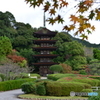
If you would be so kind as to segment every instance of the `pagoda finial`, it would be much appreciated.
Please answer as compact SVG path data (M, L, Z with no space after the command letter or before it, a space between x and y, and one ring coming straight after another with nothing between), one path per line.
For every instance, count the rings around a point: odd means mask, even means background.
M45 12L44 10L43 21L43 26L46 27L45 18Z

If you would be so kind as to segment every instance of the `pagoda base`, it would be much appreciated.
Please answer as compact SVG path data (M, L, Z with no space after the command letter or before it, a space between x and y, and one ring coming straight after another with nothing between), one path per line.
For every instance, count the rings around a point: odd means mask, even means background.
M40 66L39 69L39 74L42 76L47 76L49 74L53 74L53 72L49 70L49 67L51 66Z

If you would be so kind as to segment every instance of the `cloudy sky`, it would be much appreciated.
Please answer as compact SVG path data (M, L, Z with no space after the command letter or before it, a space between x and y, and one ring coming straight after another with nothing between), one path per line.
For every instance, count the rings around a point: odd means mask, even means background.
M29 23L33 28L35 27L37 28L43 26L43 12L42 7L38 8L29 7L29 4L25 4L27 3L23 0L2 0L0 3L0 11L4 12L8 11L12 13L14 16L17 22ZM93 32L90 36L89 34L88 40L90 43L94 43L99 44L100 42L99 36L100 38L99 28L100 22L94 21L92 21L92 24L95 25L96 29L95 32ZM66 23L68 23L68 20L67 22L69 14L73 12L74 8L73 10L73 6L75 3L74 1L71 6L72 7L68 7L70 8L66 10L68 11L63 10L58 12L59 14L60 12L63 16L65 20L66 18ZM52 25L54 26L47 24L49 23L46 23L46 27L51 30L54 31L54 30L58 30L59 32L63 30L62 29L63 25L59 24Z

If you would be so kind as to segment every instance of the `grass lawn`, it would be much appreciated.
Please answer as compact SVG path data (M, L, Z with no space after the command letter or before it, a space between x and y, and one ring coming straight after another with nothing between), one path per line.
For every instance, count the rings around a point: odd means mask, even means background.
M40 96L32 94L23 94L18 96L19 98L28 99L37 99L35 98L40 99L40 98L43 99L64 99L75 100L73 99L77 100L81 100L79 99L86 100L88 99L88 97L80 97L76 96L72 97L71 96L65 97L66 96L61 97L51 96Z

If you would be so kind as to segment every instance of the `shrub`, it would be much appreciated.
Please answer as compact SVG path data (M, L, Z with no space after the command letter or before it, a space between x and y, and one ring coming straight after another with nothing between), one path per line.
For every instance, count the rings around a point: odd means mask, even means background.
M100 69L99 71L100 65L100 63L93 63L88 65L88 69L90 69L88 73L87 71L88 74L93 75L100 75Z
M79 74L86 75L87 75L86 71L85 70L81 70L80 69Z
M38 79L34 82L43 82L48 81L52 81L54 80L44 79Z
M99 86L100 82L99 80L90 78L80 77L74 77L76 78L72 77L66 77L59 79L56 81L63 82L69 82L67 81L74 82L78 82L90 84L92 86Z
M53 82L47 82L46 85L46 94L50 96L61 96L61 86L59 85L62 85L58 83L56 84Z
M90 76L90 78L96 79L100 80L100 76Z
M100 81L95 79L89 78L85 78L83 79L74 79L73 81L85 83L90 84L92 86L98 86L98 85Z
M23 84L22 84L21 88L24 93L29 94L27 93L32 93L36 94L36 86L34 82L27 82Z
M32 73L31 72L30 77L35 77L36 76L38 78L42 77L38 74L36 73Z
M46 94L46 90L45 87L44 82L36 82L38 83L34 82L27 82L23 84L22 85L21 87L23 92L27 94L29 93L41 95L45 95Z
M93 90L91 89L84 89L80 92L93 92Z
M28 78L24 79L12 80L1 82L0 83L0 91L5 91L10 90L17 89L21 88L21 85L26 82L32 81L36 80L31 78Z
M61 65L52 65L51 67L50 65L50 70L54 72L59 72L63 71L63 69Z
M83 90L84 88L83 84L82 84L75 82L67 82L69 83L65 82L66 83L61 82L57 83L59 82L47 82L46 85L46 89L47 95L60 96L69 96L71 91L79 92Z
M89 100L100 100L100 96L92 96L87 99Z
M42 82L38 82L40 83L36 84L36 93L39 95L45 95L46 94L46 90L44 85L44 81L42 84Z
M4 81L6 77L5 76L4 74L0 73L1 82L2 81Z
M47 77L47 78L55 81L61 78L65 77L69 77L70 76L75 77L77 75L73 74L63 74L57 73L59 74L49 74Z
M17 79L15 78L19 79L17 78L22 78L22 73L27 73L28 72L28 68L21 68L18 64L14 63L10 60L7 60L6 62L1 65L0 66L0 73L6 77L2 77L3 79L3 81L12 80Z
M63 64L59 64L61 65L63 69L63 73L71 73L72 71L72 70L71 66L70 66L66 64L62 63Z

